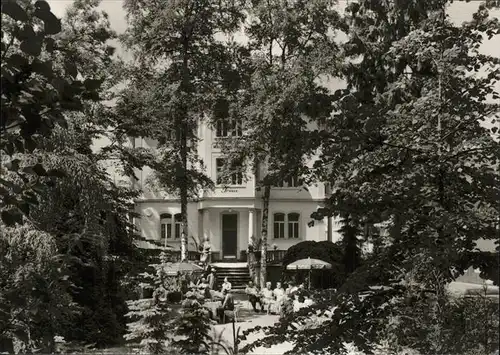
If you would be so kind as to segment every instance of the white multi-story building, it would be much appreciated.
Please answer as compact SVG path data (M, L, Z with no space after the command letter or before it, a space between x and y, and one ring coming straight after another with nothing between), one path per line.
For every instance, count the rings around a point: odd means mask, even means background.
M217 142L232 133L222 129L214 129L206 124L201 124L198 130L199 138L198 153L205 163L206 173L215 183L215 189L211 191L201 191L196 200L191 200L188 205L188 234L189 250L194 250L194 240L199 243L205 236L209 238L212 248L212 259L224 261L239 260L253 238L260 240L262 217L262 192L256 188L256 178L250 169L244 173L234 173L223 186L220 174L224 162L220 148ZM297 180L291 179L271 189L268 228L268 244L270 250L284 250L303 240L321 241L328 240L335 241L340 237L334 229L338 226L327 219L316 221L313 226L308 226L312 215L323 203L325 196L325 185L321 183L304 188L297 185ZM136 185L143 193L135 202L135 210L142 216L136 220L136 224L143 238L149 240L154 240L158 244L171 246L175 249L180 249L181 222L180 217L181 208L179 199L155 188L150 184L151 170L146 168L138 172ZM155 148L155 141L137 137L134 142L135 147Z

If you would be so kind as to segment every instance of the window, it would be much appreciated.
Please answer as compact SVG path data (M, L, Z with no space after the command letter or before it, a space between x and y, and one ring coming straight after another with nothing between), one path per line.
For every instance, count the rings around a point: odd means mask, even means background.
M284 188L285 187L291 188L292 187L299 187L299 181L298 177L292 175L282 181L278 183L276 187Z
M288 238L293 239L298 239L299 237L299 223L300 215L297 213L289 213L288 216Z
M242 124L241 120L235 119L221 119L216 122L216 137L227 137L229 136L238 137L242 136Z
M243 184L243 174L241 170L241 167L237 165L232 167L233 172L229 173L229 176L225 175L224 166L225 168L225 159L217 158L216 161L216 185L234 185L238 186Z
M160 215L160 228L161 226L160 235L161 239L171 239L172 237L172 215L168 213L165 213Z
M274 227L274 238L285 238L285 214L281 213L276 213L275 212L273 220L274 219L273 223Z
M274 213L273 218L273 228L274 232L273 237L276 239L282 239L286 238L291 239L299 239L300 235L299 233L300 227L300 213L289 213L287 216L283 213Z
M174 235L175 239L180 239L181 234L182 230L182 219L181 214L175 214L174 218L175 220L175 224Z

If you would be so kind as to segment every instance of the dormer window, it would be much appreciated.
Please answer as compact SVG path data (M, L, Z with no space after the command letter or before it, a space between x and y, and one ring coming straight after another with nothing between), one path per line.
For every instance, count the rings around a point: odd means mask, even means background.
M298 177L294 176L289 176L289 177L278 183L276 187L285 188L293 188L298 187L300 186Z

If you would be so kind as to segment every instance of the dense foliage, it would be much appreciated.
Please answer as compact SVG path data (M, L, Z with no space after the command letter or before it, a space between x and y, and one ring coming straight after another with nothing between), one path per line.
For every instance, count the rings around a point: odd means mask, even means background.
M2 1L2 72L1 76L2 86L2 112L0 148L2 153L2 175L8 171L19 177L19 182L1 178L0 183L2 221L8 225L23 222L23 214L29 214L30 206L36 203L38 191L44 186L37 177L61 175L57 170L47 170L37 162L27 165L20 164L19 154L31 154L37 150L39 137L48 137L56 124L66 128L65 112L82 110L84 100L99 98L97 92L101 82L91 75L77 78L79 71L72 48L59 40L57 36L61 31L61 22L51 11L46 1L37 1L33 4L29 1Z
M387 340L391 349L397 351L407 347L418 351L423 354L427 353L452 354L492 354L499 347L498 328L499 323L498 318L499 305L495 298L488 297L485 291L480 289L477 294L455 297L447 293L440 295L434 295L424 298L419 290L412 286L407 291L405 304L392 314L392 318L387 328Z
M35 229L32 225L26 224L21 227L2 227L0 234L0 291L0 337L18 340L14 343L18 351L29 352L35 349L39 349L43 352L49 353L54 350L54 336L62 332L64 323L73 317L78 310L75 306L68 291L69 281L62 262L59 256L55 238L48 233Z
M325 124L322 141L322 157L316 168L325 172L319 176L330 182L332 192L322 215L355 215L370 223L387 222L391 242L371 260L353 272L331 300L320 302L309 311L284 321L269 332L269 339L257 342L262 345L290 339L295 345L294 352L346 353L346 343L352 343L364 352L373 351L387 335L385 331L393 314L405 307L406 293L415 282L425 297L434 294L444 304L446 298L442 297L446 286L475 261L475 241L481 238L492 239L497 236L499 185L498 181L499 143L494 138L499 107L494 86L500 77L500 59L477 52L484 38L489 38L499 33L499 21L489 17L487 8L482 4L471 21L457 26L446 16L446 1L420 1L417 8L414 3L359 1L347 6L345 18L349 26L348 39L342 46L348 60L343 68L348 88L336 91L333 116ZM297 329L293 324L305 324L312 313L325 319L320 325ZM422 339L415 347L427 353L453 351L449 349L433 348ZM443 325L445 313L435 313L432 319ZM481 122L493 122L493 128L489 129Z
M185 299L182 304L181 314L174 323L175 331L175 335L180 338L172 342L172 346L178 349L180 354L210 354L212 338L211 335L212 322L209 317L208 310L203 307L204 299L203 295L197 292L190 291L185 295Z
M54 335L64 336L66 340L101 346L116 342L124 334L126 306L120 280L130 269L130 261L133 256L131 226L129 222L129 202L135 193L114 183L106 171L104 163L121 147L99 151L92 148L93 140L108 134L109 123L101 113L107 110L102 100L109 98L116 79L112 56L115 49L107 42L116 37L110 26L107 14L96 10L98 0L81 0L73 2L62 21L53 16L46 2L12 1L2 2L2 125L2 151L2 165L8 169L2 171L2 207L2 221L9 225L15 222L29 221L28 226L6 231L0 239L10 247L1 267L34 270L0 288L0 297L11 298L3 310L7 325L20 314L26 314L22 331L16 332L6 326L0 336L20 341L28 352L41 347L43 352L52 352ZM50 240L49 254L31 260L17 257L15 253L29 253L23 239L10 237L17 234L30 236L27 240L33 248ZM48 285L53 285L53 294L33 288L31 293L22 294L14 291L30 284L40 284L40 269ZM51 308L51 297L61 298L56 309ZM45 311L54 312L53 316L44 316ZM39 309L30 311L30 305L36 305ZM42 332L44 321L47 326L46 333ZM37 323L40 329L35 330L32 325Z

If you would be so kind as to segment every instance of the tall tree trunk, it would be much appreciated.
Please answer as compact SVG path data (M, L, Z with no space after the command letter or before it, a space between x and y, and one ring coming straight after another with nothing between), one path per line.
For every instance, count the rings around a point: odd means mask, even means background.
M188 229L188 217L187 213L188 195L187 167L188 153L187 139L188 127L187 121L188 119L188 110L187 103L183 101L183 114L181 118L182 122L180 122L180 146L181 172L181 179L179 188L180 190L181 214L182 229L181 234L181 261L187 261ZM184 37L183 46L183 66L182 89L185 94L189 95L189 76L188 59L189 51L188 53L189 42L187 37Z
M247 264L249 272L250 279L252 280L255 285L257 285L257 276L256 269L257 265L256 254L257 240L255 236L255 230L253 230L254 234L251 237L250 241L251 243L247 249ZM253 162L254 170L254 176L256 182L259 178L259 170L260 166L255 158ZM254 215L254 222L256 217L256 212Z
M187 126L185 122L180 126L182 127L180 147L181 165L181 177L180 192L181 214L181 221L182 225L181 236L181 261L187 261L188 230L188 214L187 210L188 204L188 183L186 174L187 172L187 147L186 130Z
M267 267L266 263L267 253L267 243L268 231L269 209L269 205L271 186L267 183L264 187L263 202L262 220L261 231L261 251L260 274L260 283L261 289L263 289L267 280Z
M188 204L187 189L185 188L181 188L181 218L182 222L181 241L181 261L187 261L188 230L188 226L187 205Z

